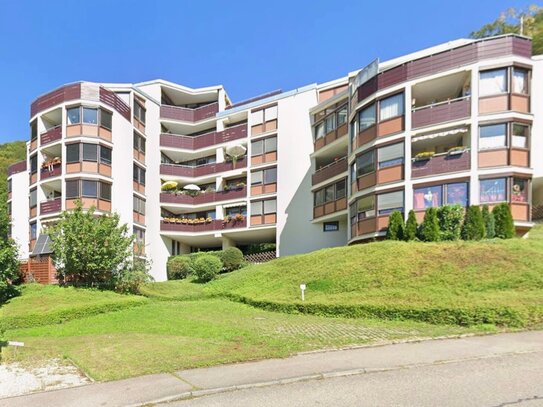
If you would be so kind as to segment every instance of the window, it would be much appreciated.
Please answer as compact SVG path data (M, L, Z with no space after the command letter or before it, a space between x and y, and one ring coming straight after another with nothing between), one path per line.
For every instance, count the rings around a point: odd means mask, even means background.
M264 110L257 110L259 111L251 112L251 119L252 125L258 125L263 123L264 121Z
M67 116L68 124L71 125L77 124L81 123L80 112L80 107L73 107L75 108L71 108L67 109Z
M225 208L225 215L228 216L232 216L232 217L238 214L245 216L247 215L247 207L245 206L235 206L237 207L233 207Z
M263 214L262 201L256 201L251 203L251 215L258 216Z
M356 159L357 178L375 171L374 152L373 150L360 155Z
M480 96L496 95L507 92L507 68L502 68L504 69L499 69L480 72L479 91Z
M35 188L31 190L29 196L29 207L32 208L36 207L37 205L37 189Z
M260 140L252 142L251 155L253 156L257 156L261 155L265 153L269 153L277 151L277 137L275 136L273 137L267 138L263 140Z
M480 126L479 131L479 149L488 149L495 148L506 147L507 130L506 132L507 125L505 124L499 124L483 126Z
M256 125L262 124L267 121L276 120L278 116L277 106L272 106L265 109L262 109L251 113L251 122L253 126Z
M134 227L133 230L133 234L135 237L135 239L136 243L145 245L145 230L137 227ZM172 243L174 243L173 240Z
M506 178L500 178L496 179L489 179L480 181L480 203L485 203L502 202L506 200Z
M97 181L83 180L82 183L82 197L95 198L99 197L98 196L98 186Z
M277 210L276 209L276 202L275 198L270 200L260 201L253 201L251 204L251 215L254 216L265 215L276 214Z
M11 193L12 191L12 179L8 179L7 190L8 193Z
M404 143L399 143L379 148L378 152L379 168L384 168L403 163L404 159Z
M318 124L317 125L314 130L314 134L315 140L322 138L325 134L325 127L323 122L322 122Z
M258 140L260 141L256 141L252 142L251 151L251 156L258 156L263 154L264 150L264 144L263 140Z
M257 172L252 172L251 177L251 185L259 185L263 183L263 171L255 171Z
M529 74L527 70L519 68L514 67L512 77L512 92L514 93L527 95L529 93L528 86L528 82Z
M347 122L348 115L347 112L347 108L348 107L344 106L337 112L337 125L338 127L342 125Z
M314 195L314 206L319 206L323 204L324 204L324 194L325 190L323 189L319 189L321 190L316 191Z
M7 203L7 212L8 216L11 216L12 214L12 203L11 201Z
M379 120L382 121L399 116L402 116L404 113L404 97L403 93L401 93L384 99L379 102L380 109Z
M403 212L404 204L404 190L377 195L378 196L377 200L378 204L378 211L379 215L389 214L394 211L399 211Z
M359 130L360 132L372 126L376 123L376 106L377 105L373 104L361 110L359 114Z
M111 165L112 161L112 150L109 148L104 146L100 146L100 163Z
M69 180L71 181L66 181L66 197L67 199L71 199L78 198L79 196L79 181L77 180Z
M446 204L451 205L458 204L464 207L467 207L469 202L468 197L468 183L463 182L461 183L452 183L446 185Z
M344 198L346 195L346 180L343 180L336 183L336 200L339 199Z
M276 120L278 116L278 109L277 105L273 106L272 106L265 109L264 113L264 117L265 121Z
M142 168L134 164L133 167L133 180L138 183L144 185L145 185L145 169Z
M333 202L335 199L335 185L331 185L325 188L325 203Z
M251 185L268 184L277 183L277 167L273 167L268 169L257 171L252 172L251 181Z
M264 213L265 215L270 214L274 214L277 212L276 207L276 201L274 198L273 200L269 200L263 201L264 209Z
M94 144L83 143L82 146L82 153L83 161L86 161L97 162L97 159L98 145Z
M328 232L339 231L339 222L337 221L333 222L324 222L323 225L323 232Z
M371 195L366 197L360 198L357 203L358 220L359 220L375 216L375 195Z
M30 224L30 240L35 240L37 237L37 224L38 223L34 222Z
M326 117L325 122L325 133L328 133L336 129L336 118L334 114L333 114Z
M80 161L80 144L69 144L67 145L66 146L66 162L69 163L75 163Z
M269 153L277 151L277 137L271 137L264 140L264 149L265 153Z
M433 186L414 189L414 202L413 206L415 210L422 210L428 208L434 207L438 207L442 205L442 186L441 185L437 186Z
M146 111L144 107L140 104L136 102L135 104L134 102L134 117L139 120L142 124L145 124L146 120Z
M112 197L111 190L111 184L102 182L100 182L100 199L108 201L111 201L111 195Z
M30 170L32 174L37 172L37 155L35 155L30 157Z
M528 148L529 126L515 123L512 126L512 133L511 146L518 148Z
M37 140L38 134L37 125L37 121L35 120L30 124L31 132L31 141Z
M103 127L111 130L112 128L112 113L103 109L100 109L100 125Z
M145 215L145 200L142 199L134 195L133 198L133 211L142 215Z
M352 121L350 125L350 144L352 145L354 142L356 138L357 121L356 119Z
M143 153L145 153L146 149L146 139L137 133L135 131L133 134L133 148Z
M528 191L529 191L528 184L528 180L519 178L513 178L511 193L511 202L529 202Z
M98 109L94 108L91 108L83 107L83 123L88 124L98 124Z

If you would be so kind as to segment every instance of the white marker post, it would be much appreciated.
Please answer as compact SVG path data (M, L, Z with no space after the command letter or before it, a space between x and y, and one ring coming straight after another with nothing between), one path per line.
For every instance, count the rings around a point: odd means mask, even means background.
M303 284L300 284L301 293L301 297L302 301L305 301L305 297L304 294L306 287L306 285L302 283Z

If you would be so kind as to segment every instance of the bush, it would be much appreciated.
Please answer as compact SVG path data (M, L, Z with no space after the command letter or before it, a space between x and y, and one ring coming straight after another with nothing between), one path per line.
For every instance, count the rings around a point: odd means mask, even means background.
M11 284L19 277L18 249L14 240L8 237L8 228L9 220L4 210L0 208L0 304L17 295L19 290Z
M222 263L220 259L216 256L211 254L206 255L198 256L194 261L192 268L197 278L200 282L208 282L214 279L220 272L222 268Z
M227 272L235 270L241 268L244 263L244 258L243 254L240 249L234 247L230 247L220 252L220 258L222 261L222 265L223 269Z
M438 217L436 208L428 208L425 213L423 221L419 229L419 239L426 242L435 242L440 240L440 233Z
M507 203L501 203L494 207L492 213L494 217L495 223L495 236L502 239L507 239L515 237L515 229L510 207Z
M415 240L417 236L417 226L418 228L415 212L412 210L410 210L408 216L404 231L404 237L403 235L404 240L409 241Z
M276 244L274 243L255 243L257 244L252 244L248 246L247 250L247 254L254 254L266 252L271 251L275 251L276 249Z
M404 229L405 225L404 224L403 214L399 211L395 211L390 214L389 220L389 225L387 230L386 239L391 240L403 240Z
M464 222L462 229L462 238L465 240L479 240L483 239L486 235L485 231L485 227L483 217L480 209L478 205L473 205L468 207Z
M172 280L183 279L187 277L191 274L191 259L189 255L178 255L170 258L167 263L167 274L168 280Z
M144 258L134 258L131 263L115 275L114 286L114 291L125 294L139 294L139 290L141 286L154 280L149 273L150 263Z
M464 210L461 205L455 204L457 205L451 205L443 206L438 209L438 214L439 225L441 233L441 240L459 240L461 236L462 223L464 216Z
M486 238L491 239L495 237L495 222L494 215L489 210L488 205L483 205L482 208L482 213L483 219L485 226Z

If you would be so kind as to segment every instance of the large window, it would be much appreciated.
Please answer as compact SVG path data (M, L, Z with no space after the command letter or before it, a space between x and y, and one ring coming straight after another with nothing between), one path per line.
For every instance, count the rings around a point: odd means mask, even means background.
M137 133L135 131L133 134L133 148L138 151L142 153L145 153L146 149L146 139Z
M512 128L511 146L517 148L528 148L528 139L530 130L529 126L517 123L513 123Z
M112 126L112 114L111 112L101 108L97 108L77 106L78 107L67 108L67 117L68 125L81 124L81 123L86 124L99 125L103 127L111 130Z
M135 164L133 166L133 180L138 183L142 185L145 185L145 169L142 168Z
M276 199L270 199L272 200L255 201L251 202L251 216L265 215L276 214L277 211L276 206Z
M442 185L426 187L414 189L414 201L413 206L415 210L422 210L428 208L434 207L438 207L442 205Z
M83 107L83 123L88 124L98 124L98 109L94 108L91 108Z
M66 181L66 189L65 193L67 199L74 199L79 197L80 196L79 191L79 180L68 180L70 181Z
M338 109L339 110L334 110L334 107L324 110L315 115L315 121L319 121L314 128L314 140L324 137L324 135L333 131L339 127L347 122L348 115L347 112L347 106L345 105ZM321 122L320 120L324 117L324 118Z
M328 133L336 129L336 116L333 114L326 117L325 122L325 132Z
M499 124L483 126L480 126L479 133L479 149L486 149L506 147L507 145L506 141L507 139L507 126L504 122L503 124Z
M499 178L495 179L480 180L480 203L488 203L501 202L506 201L506 178Z
M373 104L363 109L359 112L359 130L360 132L370 127L376 123L376 106L377 105Z
M379 148L378 152L379 168L384 168L400 164L402 164L404 160L404 143L398 143L387 146Z
M102 127L112 130L112 113L107 111L103 109L100 109L100 123Z
M356 158L356 172L357 178L375 171L374 149L365 153L361 155Z
M100 146L100 162L104 164L111 165L112 159L112 150L109 148L104 146Z
M145 124L146 120L146 109L140 104L136 102L135 104L134 102L134 117L139 120L142 124Z
M360 198L357 202L357 208L358 220L360 220L371 217L375 216L375 198L374 194L369 196Z
M67 145L66 146L66 162L69 163L76 163L80 161L80 144L69 144Z
M82 197L87 198L99 198L103 200L111 201L111 184L105 182L93 180L68 180L66 183L66 187L65 194L67 199L77 199Z
M379 104L380 111L379 120L382 121L396 117L404 115L404 97L403 93L386 98L380 101Z
M526 179L518 178L514 177L513 180L511 190L511 202L529 202L529 196L528 194L529 190L528 185L529 181Z
M469 193L468 182L462 182L460 183L452 183L446 185L446 204L451 205L458 204L464 207L468 206L469 198L468 200Z
M80 107L73 107L75 108L71 108L67 109L67 115L68 125L78 124L81 123L81 112Z
M514 93L527 95L529 92L528 84L529 76L529 71L525 69L514 67L512 74L512 92Z
M83 161L97 162L98 146L99 145L93 144L82 143L82 151Z
M347 112L347 106L343 106L337 113L337 125L338 127L342 125L347 122L348 115Z
M314 205L317 206L337 200L344 198L346 195L346 180L342 180L327 186L318 190L314 194Z
M251 151L251 156L257 156L277 151L277 137L273 136L265 139L252 142Z
M142 199L134 195L133 198L133 211L142 215L145 215L145 200Z
M112 152L111 148L102 145L85 143L78 143L74 144L70 144L66 146L66 159L67 163L75 163L80 162L82 156L82 161L96 162L99 160L100 163L110 165L112 164Z
M507 68L498 69L480 72L479 91L480 96L498 95L499 94L505 93L508 91L507 86Z
M36 207L37 205L37 189L35 188L31 190L30 189L29 200L29 207L32 208Z
M99 197L98 196L98 181L84 180L82 182L82 194L81 192L82 197L95 198Z
M318 124L317 124L314 129L314 134L315 140L322 138L325 134L325 127L323 122L322 122Z
M275 167L270 168L258 171L253 171L251 174L251 185L270 184L277 182L277 168Z
M377 199L378 205L378 211L379 215L383 215L388 214L394 211L399 211L403 212L404 204L404 191L402 190L378 195Z
M262 124L267 121L276 120L278 115L277 106L272 106L265 109L262 109L251 113L251 122L252 126Z
M36 153L35 155L31 156L30 159L30 172L33 174L37 172L38 158Z

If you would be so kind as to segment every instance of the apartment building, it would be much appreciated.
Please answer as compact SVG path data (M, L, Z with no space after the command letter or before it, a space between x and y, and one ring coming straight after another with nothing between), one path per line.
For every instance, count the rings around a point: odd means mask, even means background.
M12 235L20 245L22 259L48 258L50 251L44 228L80 200L85 208L95 206L98 213L116 212L131 227L138 243L135 250L151 259L153 277L164 281L167 257L193 251L234 246L244 248L253 243L276 242L278 257L383 237L391 211L414 209L421 221L425 208L456 203L463 205L509 201L519 235L531 229L533 203L543 202L542 163L536 156L543 151L541 138L531 136L541 133L541 58L531 56L531 40L513 34L481 40L457 40L385 62L374 61L360 70L325 84L314 84L286 92L275 92L233 104L222 86L193 89L161 80L132 84L102 84L83 82L66 85L38 98L32 103L27 160L10 167L8 175Z

